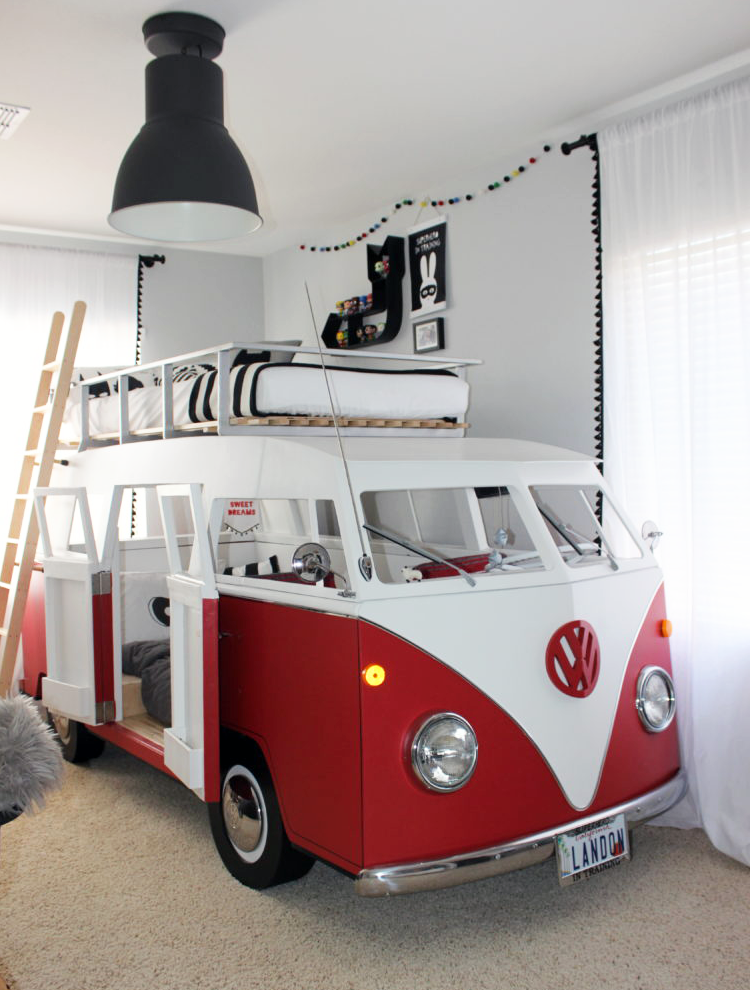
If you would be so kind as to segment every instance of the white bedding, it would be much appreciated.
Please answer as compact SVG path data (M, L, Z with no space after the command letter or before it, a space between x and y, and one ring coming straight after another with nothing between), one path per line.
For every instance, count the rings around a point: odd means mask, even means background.
M398 372L394 373L329 369L328 376L337 415L344 417L400 419L464 419L468 408L469 385L454 375ZM330 416L330 404L325 379L320 368L301 364L258 364L234 367L230 373L230 416L245 417L280 415ZM209 372L190 380L173 382L173 418L175 425L215 420L217 416L218 384L216 372ZM146 385L128 392L129 427L131 431L160 426L162 422L162 390L160 386ZM89 436L119 432L119 394L88 399ZM61 438L67 442L77 441L81 435L81 398L79 388L73 387L67 404Z
M469 384L454 376L419 373L395 373L329 369L328 376L337 415L368 418L412 419L449 418L463 419L468 408ZM330 415L330 404L324 376L320 368L297 365L266 366L259 377L255 405L269 414L276 411L323 416Z

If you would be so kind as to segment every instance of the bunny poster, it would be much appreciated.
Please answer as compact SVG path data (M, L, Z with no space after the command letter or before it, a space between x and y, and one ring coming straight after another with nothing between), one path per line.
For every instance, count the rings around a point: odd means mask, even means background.
M409 266L411 282L411 318L417 318L445 308L446 304L446 239L447 227L445 217L411 228L408 233Z

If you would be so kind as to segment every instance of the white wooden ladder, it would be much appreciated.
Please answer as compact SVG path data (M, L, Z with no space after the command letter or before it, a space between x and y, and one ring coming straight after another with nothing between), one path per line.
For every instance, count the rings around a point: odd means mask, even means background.
M0 575L0 697L8 695L12 687L23 622L39 532L33 501L34 488L48 486L56 457L60 429L71 382L74 362L86 309L85 303L79 301L74 304L67 333L63 339L64 313L56 312L53 317L35 400Z

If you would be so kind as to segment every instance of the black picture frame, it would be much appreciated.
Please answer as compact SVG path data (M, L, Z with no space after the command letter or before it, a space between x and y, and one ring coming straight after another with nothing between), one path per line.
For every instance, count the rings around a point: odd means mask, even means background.
M424 353L444 349L444 317L433 317L413 324L413 330L414 340L413 344L415 353Z

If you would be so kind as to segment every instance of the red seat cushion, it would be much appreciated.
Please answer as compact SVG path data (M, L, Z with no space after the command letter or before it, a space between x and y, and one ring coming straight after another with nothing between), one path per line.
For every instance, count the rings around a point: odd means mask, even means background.
M489 557L488 553L479 554L445 559L453 563L468 573L483 571L488 563ZM453 576L457 574L454 568L445 565L431 562L418 565L414 568L422 573L424 579Z

